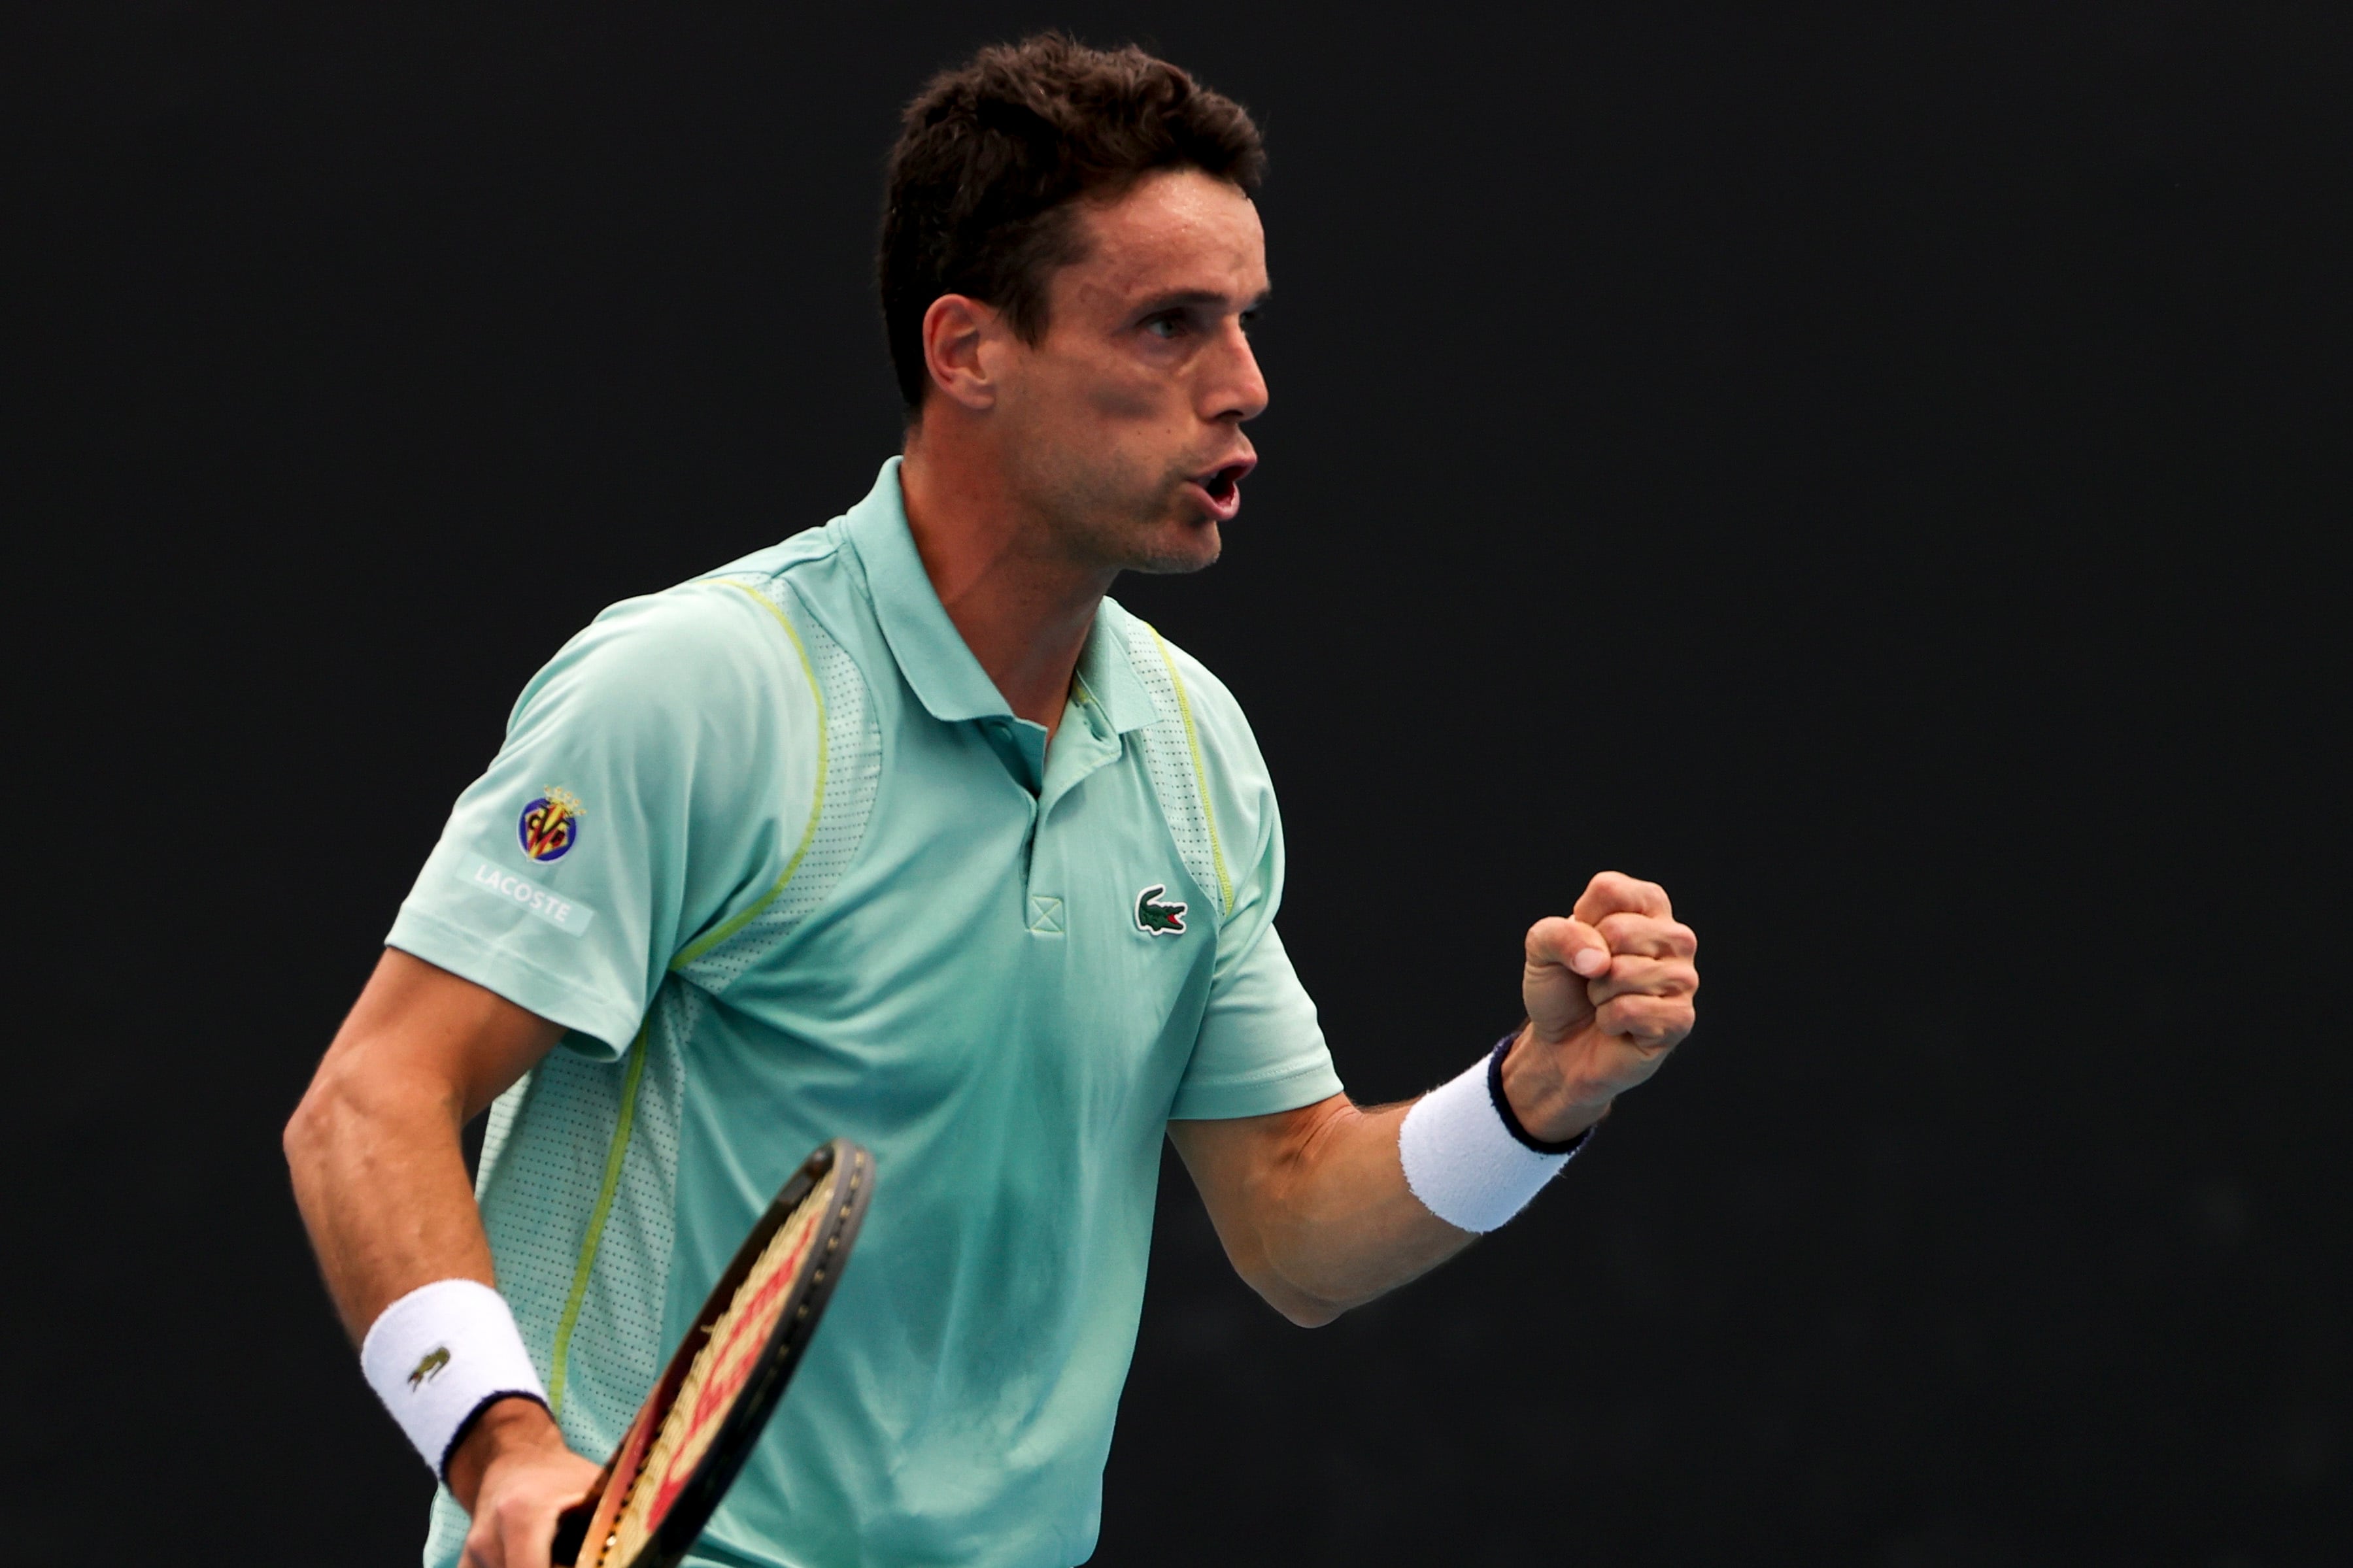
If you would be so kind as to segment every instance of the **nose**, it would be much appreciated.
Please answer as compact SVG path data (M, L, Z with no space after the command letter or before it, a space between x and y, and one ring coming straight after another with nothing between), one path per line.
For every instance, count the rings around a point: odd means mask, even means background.
M1269 390L1249 338L1239 319L1226 322L1223 340L1211 360L1203 384L1204 404L1201 414L1207 422L1245 422L1262 414L1269 402Z

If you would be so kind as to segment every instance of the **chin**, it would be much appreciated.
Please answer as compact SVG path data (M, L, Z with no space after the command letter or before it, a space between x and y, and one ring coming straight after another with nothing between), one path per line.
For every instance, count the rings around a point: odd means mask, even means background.
M1137 543L1123 569L1146 574L1184 574L1200 571L1215 563L1220 555L1222 543L1219 524L1211 519L1170 523Z

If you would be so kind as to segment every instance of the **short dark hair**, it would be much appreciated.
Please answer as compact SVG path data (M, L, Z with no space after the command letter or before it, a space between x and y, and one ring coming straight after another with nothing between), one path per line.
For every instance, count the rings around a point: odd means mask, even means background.
M935 75L907 107L889 166L877 267L885 329L897 378L912 417L930 384L922 339L922 321L933 301L946 293L965 294L1001 310L1015 331L1033 345L1046 335L1048 283L1053 271L1084 255L1074 203L1081 197L1115 197L1149 173L1193 167L1254 195L1264 172L1264 152L1257 127L1241 105L1196 82L1187 72L1133 46L1111 51L1090 48L1058 32L984 48L967 63Z

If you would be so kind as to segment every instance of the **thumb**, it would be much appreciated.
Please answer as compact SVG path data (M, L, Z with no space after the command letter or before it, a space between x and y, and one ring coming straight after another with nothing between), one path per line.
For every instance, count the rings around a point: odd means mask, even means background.
M1554 916L1541 920L1530 928L1525 945L1529 966L1558 965L1588 979L1607 968L1611 957L1609 946L1594 926L1572 918Z

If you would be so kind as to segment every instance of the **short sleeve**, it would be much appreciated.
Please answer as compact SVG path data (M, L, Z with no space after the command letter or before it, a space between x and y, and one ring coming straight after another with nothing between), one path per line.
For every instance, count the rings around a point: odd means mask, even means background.
M1235 903L1219 928L1219 949L1204 1017L1170 1113L1176 1120L1216 1120L1268 1114L1312 1104L1343 1091L1312 1002L1273 927L1283 882L1283 843L1279 811L1258 747L1230 695L1188 658L1184 677L1198 720L1202 761L1219 824L1219 854L1228 856Z
M675 953L766 891L813 801L819 704L775 601L733 583L702 583L614 606L571 641L524 689L498 755L459 801L385 941L391 945L478 984L574 1032L567 1044L596 1055L625 1053Z

